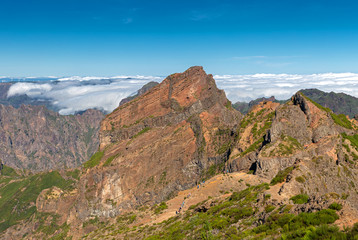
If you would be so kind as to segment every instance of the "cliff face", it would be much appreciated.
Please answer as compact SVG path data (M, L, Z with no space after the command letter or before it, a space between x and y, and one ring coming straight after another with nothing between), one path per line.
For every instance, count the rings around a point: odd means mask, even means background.
M49 110L43 106L35 106L23 105L17 109L11 106L0 105L0 158L9 166L37 171L77 167L89 158L97 150L99 142L98 132L100 122L104 116L102 113L96 110L89 110L80 115L64 116Z
M87 170L85 177L81 181L83 182L81 192L85 192L86 198L93 199L89 205L96 207L89 211L93 214L111 215L115 209L125 208L135 205L162 201L179 191L195 185L198 181L208 176L208 169L211 168L211 174L215 174L219 165L224 163L227 157L230 145L234 140L236 127L241 118L241 114L232 108L223 91L218 89L212 76L205 73L202 67L193 67L182 73L172 74L162 82L143 95L117 108L102 121L100 135L100 151L104 153L102 159L98 166Z

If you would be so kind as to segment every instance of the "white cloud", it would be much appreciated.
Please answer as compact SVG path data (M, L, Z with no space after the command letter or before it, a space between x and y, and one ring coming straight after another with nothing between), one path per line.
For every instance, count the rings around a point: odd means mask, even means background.
M26 94L33 98L51 100L55 106L59 108L61 114L69 114L91 108L101 109L110 112L116 108L121 100L126 97L135 92L145 84L150 81L154 81L161 82L162 77L147 76L140 76L91 77L71 77L61 78L51 81L25 82L19 82L12 85L9 90L8 96ZM301 75L295 74L264 74L242 75L215 75L214 77L219 88L225 90L227 96L232 102L241 101L249 101L261 97L267 97L274 96L278 99L282 100L290 98L294 93L301 89L316 88L328 92L343 92L358 97L358 74L352 73L324 73L322 74Z
M127 76L123 77L104 78L98 77L76 77L62 78L55 81L37 82L38 83L19 82L12 85L8 92L8 97L19 95L26 94L30 97L37 99L46 99L52 101L53 105L60 109L59 112L62 114L71 114L77 111L82 111L91 108L101 109L107 112L111 112L118 106L120 101L138 90L145 84L150 81L162 81L161 77L140 76L137 78Z
M330 92L332 91L337 93L342 92L358 97L358 74L354 73L325 73L321 74L302 75L294 74L264 74L242 75L215 75L214 77L219 88L224 89L229 99L234 102L241 101L249 101L261 97L267 97L274 96L278 99L282 100L290 98L293 94L302 89L317 88L323 91Z

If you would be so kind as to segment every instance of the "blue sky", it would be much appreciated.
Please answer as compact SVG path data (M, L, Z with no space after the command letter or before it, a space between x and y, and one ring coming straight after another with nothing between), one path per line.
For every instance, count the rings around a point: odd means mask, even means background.
M180 1L98 0L33 0L29 1L9 0L0 0L0 76L45 76L50 75L61 76L80 75L111 76L120 74L165 75L175 72L180 72L193 65L202 65L208 73L219 74L288 73L307 74L329 72L358 72L358 2L345 0L337 1L256 0L238 1L221 0L191 1L184 0Z

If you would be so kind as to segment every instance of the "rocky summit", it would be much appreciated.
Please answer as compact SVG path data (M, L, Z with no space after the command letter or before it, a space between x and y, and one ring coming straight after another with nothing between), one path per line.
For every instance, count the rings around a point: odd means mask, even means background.
M5 167L0 178L0 225L1 237L8 239L67 239L292 239L356 239L358 235L358 190L357 186L358 168L358 122L342 114L337 114L315 102L300 92L283 104L266 100L251 107L250 111L244 116L233 108L222 90L218 89L212 76L206 74L202 67L192 67L184 72L170 75L162 82L121 105L102 120L100 127L98 151L78 169L44 172L35 175Z

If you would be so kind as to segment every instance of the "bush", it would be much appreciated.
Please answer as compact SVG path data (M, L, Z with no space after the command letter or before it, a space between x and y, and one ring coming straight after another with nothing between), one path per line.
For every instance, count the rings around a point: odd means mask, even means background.
M272 179L270 184L272 185L276 185L278 183L284 182L284 181L289 174L293 171L294 167L292 166L278 172L276 176Z
M295 178L297 182L302 183L303 183L305 182L305 178L302 176L297 177Z
M309 196L305 194L298 194L298 195L291 197L290 200L291 200L296 204L303 204L308 202Z
M335 202L333 203L329 206L329 210L330 209L338 211L342 209L343 207L341 206L343 205Z
M155 208L154 212L155 214L159 214L164 210L168 208L167 204L165 203L167 202L161 202L160 205Z
M275 208L275 206L269 205L268 204L265 208L265 212L268 213L274 210Z

